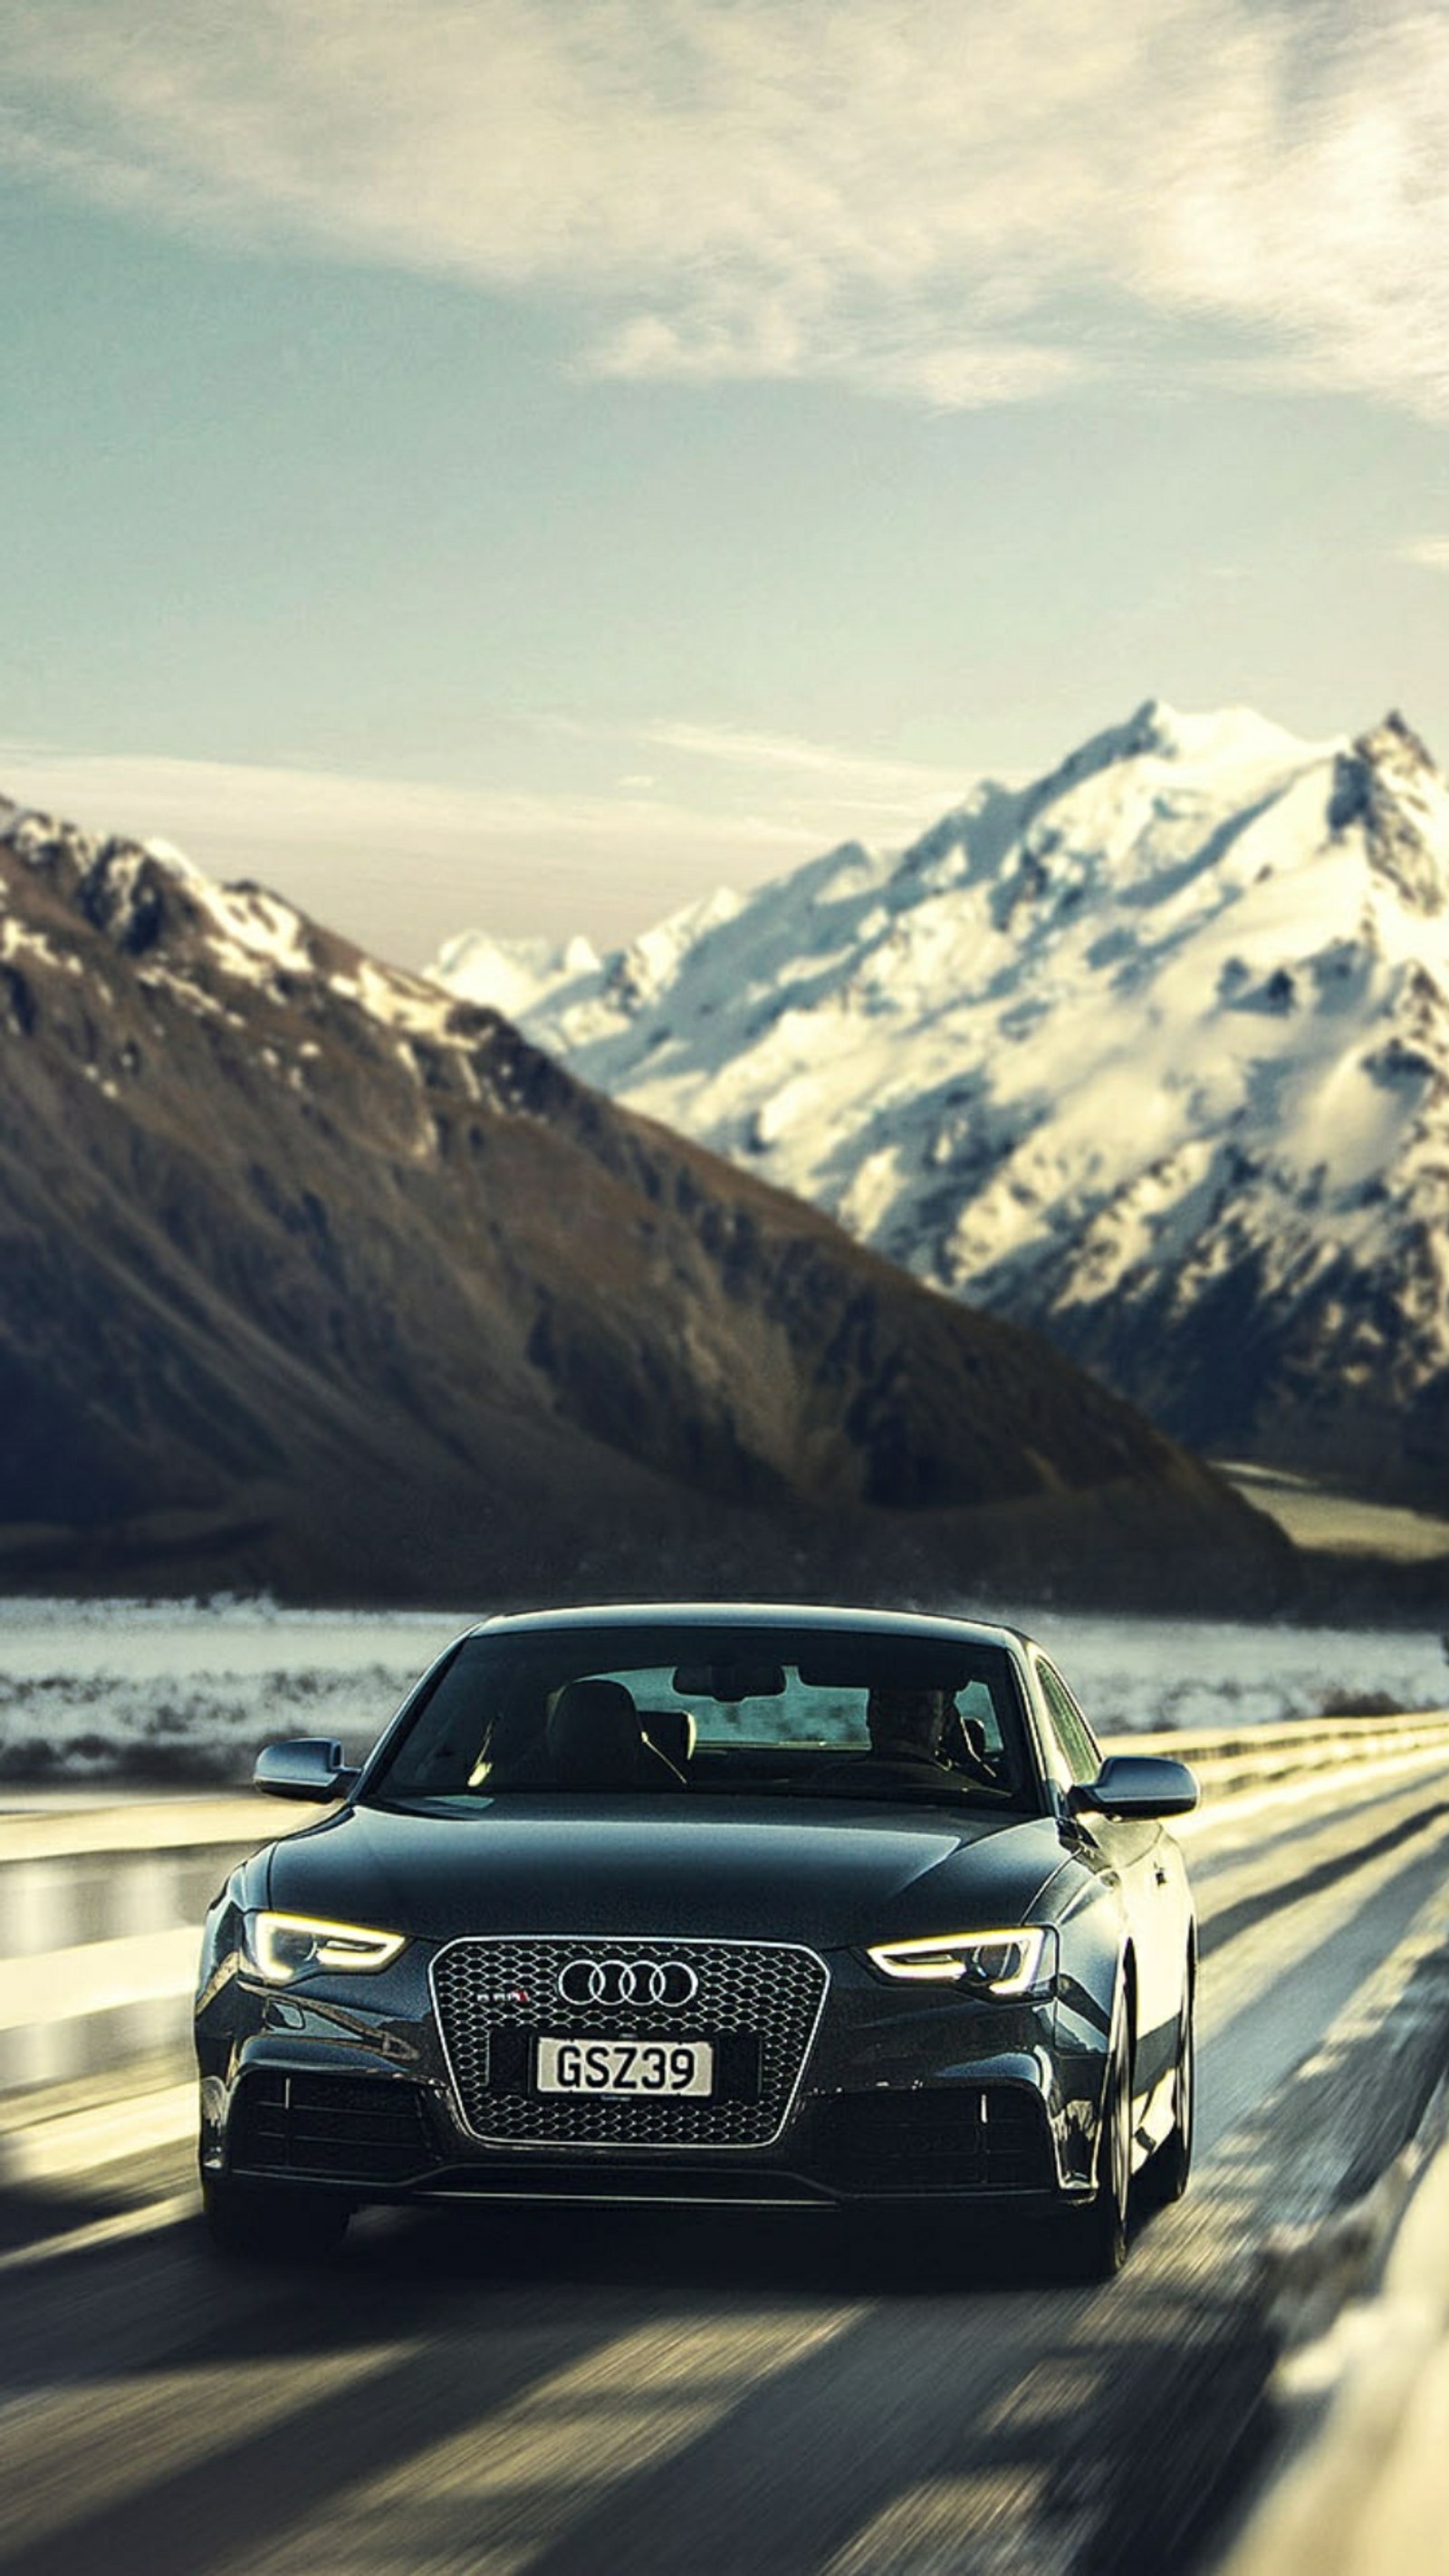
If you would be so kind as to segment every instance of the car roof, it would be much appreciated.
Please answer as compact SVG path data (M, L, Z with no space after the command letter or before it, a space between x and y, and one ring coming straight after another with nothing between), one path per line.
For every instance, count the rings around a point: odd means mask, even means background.
M718 1601L610 1603L495 1615L478 1624L469 1634L493 1636L556 1630L614 1628L627 1635L630 1630L661 1627L761 1629L810 1628L839 1634L908 1637L943 1643L973 1644L1022 1649L1031 1643L1021 1631L1001 1625L933 1613L813 1604Z

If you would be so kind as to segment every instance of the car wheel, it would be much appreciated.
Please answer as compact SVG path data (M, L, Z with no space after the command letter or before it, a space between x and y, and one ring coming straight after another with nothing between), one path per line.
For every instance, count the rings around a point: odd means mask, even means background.
M1069 2278L1085 2281L1105 2280L1119 2272L1126 2260L1128 2248L1128 2209L1131 2186L1131 2047L1124 2033L1112 2051L1105 2081L1102 2120L1098 2144L1096 2199L1086 2209L1071 2212L1067 2217L1064 2247Z
M1193 1994L1189 1983L1180 2024L1174 2086L1174 2118L1172 2130L1154 2154L1147 2170L1154 2200L1163 2206L1181 2198L1186 2191L1192 2162L1196 2086Z
M320 2257L335 2249L344 2238L351 2212L349 2203L328 2193L239 2183L222 2176L202 2175L203 2218L214 2250L231 2259L294 2261Z

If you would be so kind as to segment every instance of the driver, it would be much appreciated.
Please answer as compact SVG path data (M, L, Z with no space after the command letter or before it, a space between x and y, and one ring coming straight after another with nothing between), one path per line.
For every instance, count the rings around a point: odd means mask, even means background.
M893 1768L913 1767L928 1777L949 1768L941 1753L942 1739L953 1705L949 1695L941 1689L877 1686L870 1691L866 1714L871 1762L889 1762Z

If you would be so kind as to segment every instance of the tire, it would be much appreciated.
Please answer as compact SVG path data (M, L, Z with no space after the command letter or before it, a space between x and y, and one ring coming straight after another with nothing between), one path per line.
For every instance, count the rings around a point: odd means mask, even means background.
M1103 2113L1098 2142L1096 2197L1087 2208L1070 2212L1064 2220L1063 2248L1066 2276L1075 2281L1094 2282L1113 2278L1126 2262L1128 2250L1128 2216L1131 2191L1131 2045L1124 2032L1113 2047L1104 2084Z
M1152 2156L1144 2178L1149 2180L1154 2203L1163 2207L1182 2198L1187 2188L1192 2162L1196 2091L1196 2055L1193 1990L1190 1977L1179 2032L1174 2094L1174 2123L1171 2132Z
M201 2182L203 2217L213 2250L230 2260L296 2262L322 2258L336 2249L344 2238L351 2213L349 2202L328 2193L295 2188L237 2183L225 2177L203 2174Z

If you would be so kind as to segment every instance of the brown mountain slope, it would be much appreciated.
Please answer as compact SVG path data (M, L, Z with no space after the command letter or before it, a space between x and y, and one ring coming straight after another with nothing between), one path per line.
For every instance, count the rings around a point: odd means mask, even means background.
M963 1311L848 1241L830 1222L586 1090L495 1015L370 961L257 888L218 889L180 862L10 812L0 833L0 1518L9 1573L52 1581L266 1582L289 1594L459 1598L585 1589L607 1582L868 1589L971 1581L987 1566L1136 1594L1272 1587L1283 1563L1271 1532L1202 1469L1030 1336Z

